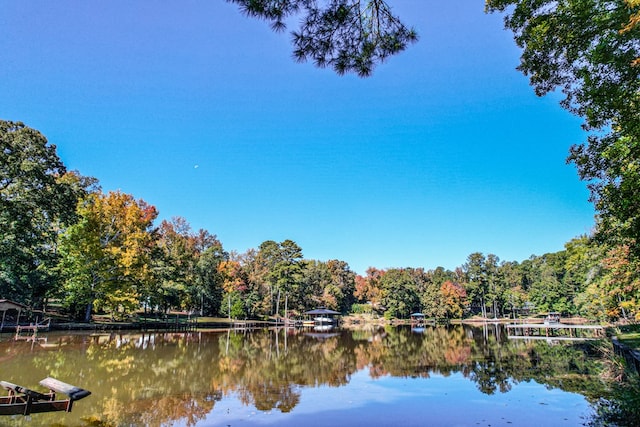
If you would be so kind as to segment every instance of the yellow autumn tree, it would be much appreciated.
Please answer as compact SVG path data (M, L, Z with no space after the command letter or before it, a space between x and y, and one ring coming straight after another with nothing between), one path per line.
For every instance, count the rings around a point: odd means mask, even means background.
M151 229L154 220L157 216L156 208L141 200L135 200L133 196L119 192L97 193L91 194L80 203L77 210L79 221L68 229L61 237L60 250L62 257L61 267L65 278L65 293L67 306L75 316L89 322L93 309L103 310L115 317L127 315L138 308L140 291L148 285L151 279L150 268L150 259L153 240Z
M442 307L444 308L446 318L462 318L466 304L466 292L463 287L450 281L445 281L441 286L440 290L442 301Z

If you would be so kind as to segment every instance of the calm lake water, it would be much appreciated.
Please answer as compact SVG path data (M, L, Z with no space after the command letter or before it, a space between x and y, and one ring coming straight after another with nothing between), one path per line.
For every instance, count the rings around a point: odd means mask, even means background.
M581 426L594 414L591 404L604 394L605 386L599 378L600 362L589 345L507 339L504 329L496 324L483 327L458 326L425 328L416 332L408 327L323 332L281 329L242 331L171 333L48 333L38 342L14 342L11 334L0 335L0 379L43 391L37 382L48 375L92 391L92 395L76 403L71 413L36 414L29 416L0 417L0 425L117 426L508 426Z

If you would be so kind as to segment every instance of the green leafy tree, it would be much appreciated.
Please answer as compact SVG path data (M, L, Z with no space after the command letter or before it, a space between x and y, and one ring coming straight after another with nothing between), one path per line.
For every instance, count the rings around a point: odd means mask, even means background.
M487 302L492 308L494 318L501 316L503 312L504 300L504 283L501 279L499 272L499 257L493 254L488 254L485 260L484 272L487 282L487 291L486 298Z
M220 311L222 300L222 286L224 278L220 271L220 267L223 262L227 261L229 256L216 236L210 235L202 230L199 231L200 241L204 236L206 243L203 245L199 245L197 261L195 268L195 283L189 287L190 300L189 305L190 309L199 307L201 314L214 315Z
M416 291L418 295L420 303L420 307L419 311L431 318L442 318L446 317L446 309L443 304L442 298L441 287L444 282L448 280L447 272L441 266L433 270L425 271L420 268L410 270L416 285Z
M253 261L256 265L252 268L253 272L253 280L255 280L258 287L262 287L261 294L266 309L264 314L270 315L274 313L274 302L278 295L278 289L273 280L272 272L277 264L280 260L279 248L279 244L272 240L268 240L260 244L256 255ZM264 291L268 289L268 293Z
M325 1L309 0L227 0L239 5L242 12L249 16L269 20L274 31L283 31L286 27L285 22L291 15L301 15L300 28L292 33L294 49L293 56L299 62L310 60L318 67L331 67L339 74L354 72L361 76L370 76L376 64L401 51L418 39L416 31L407 27L392 13L391 9L384 0L329 0Z
M465 289L460 284L464 279L465 275L460 268L455 271L447 270L442 267L437 267L436 269L425 272L420 269L414 270L414 276L417 281L422 313L429 317L440 319L456 317L462 317L468 310L468 302Z
M487 314L486 307L487 295L489 291L489 282L487 278L487 274L485 268L486 258L482 253L476 252L471 254L467 257L467 261L463 266L463 270L465 274L465 288L472 308L479 312L485 318Z
M42 306L46 297L55 293L60 285L56 267L58 260L56 249L58 234L75 221L75 211L78 200L86 194L86 189L95 182L72 172L68 172L56 153L56 145L51 145L41 133L20 123L0 120L0 296L33 306Z
M334 259L326 262L327 267L331 278L331 282L330 289L325 289L325 294L329 294L336 298L336 310L347 313L355 301L354 295L355 287L355 278L356 274L351 270L348 264L344 261Z
M181 308L187 302L188 288L190 284L195 282L195 276L196 254L195 243L191 237L191 227L185 219L180 217L174 217L171 221L163 220L155 233L155 249L153 258L154 264L154 280L144 299L151 308L160 307L163 312L167 312L171 308Z
M302 284L300 288L300 297L303 301L303 306L305 309L322 306L345 313L349 311L354 302L355 274L349 268L347 262L336 260L330 260L326 262L319 261L305 260L302 265L303 275Z
M567 297L562 293L561 283L553 267L542 261L536 270L536 276L533 280L532 286L530 292L530 298L537 310L541 312L552 311L568 312Z
M565 271L566 251L561 251L556 253L550 253L539 256L532 256L528 262L523 264L529 264L527 281L529 282L529 295L531 301L539 312L554 311L564 313L576 313L575 296L569 282L565 280L566 270Z
M284 307L285 300L287 300L289 309L304 310L304 301L302 289L303 284L302 267L302 250L295 242L287 239L280 243L270 240L263 242L259 247L255 255L251 254L246 265L250 286L254 291L252 297L255 301L257 296L261 301L257 311L264 315L282 314Z
M637 190L640 186L640 70L636 63L640 55L640 28L637 24L640 6L636 0L564 0L560 1L486 0L487 11L506 11L505 26L513 31L516 43L523 49L519 69L528 76L537 95L543 95L560 88L565 96L562 106L584 119L584 127L592 132L585 143L572 146L569 158L577 167L580 177L588 183L593 201L603 224L598 230L598 237L615 244L627 244L636 256L640 255L640 200Z
M288 297L288 307L300 310L305 308L304 303L301 297L302 273L302 268L301 261L303 258L302 249L293 241L288 239L278 244L277 255L277 261L267 276L274 290L275 302L275 313L279 314L284 307L284 300Z
M496 255L490 254L486 256L481 253L477 252L469 255L466 263L462 266L462 271L464 275L464 287L472 309L480 313L483 317L487 317L487 307L491 308L494 317L502 315L505 303L505 284L501 277L499 259Z
M499 268L499 279L503 285L504 289L503 297L505 305L511 313L514 316L521 311L529 300L528 294L523 287L523 277L520 265L516 261L508 262L502 262Z
M412 312L419 310L420 306L420 302L416 287L416 283L411 273L410 269L390 269L380 278L380 284L382 291L382 297L381 302L385 310L385 317L390 318L408 318Z
M220 263L229 257L217 237L202 229L195 234L186 220L180 217L176 217L169 221L163 221L155 232L156 240L154 255L154 270L155 280L146 300L151 307L159 306L165 312L172 308L185 309L192 311L198 311L202 314L214 315L218 313L221 304L223 276L219 269Z
M303 295L301 295L303 302L304 308L325 307L335 310L338 309L338 300L332 291L332 278L327 264L316 260L304 260L302 264L302 289L304 289Z
M244 293L245 303L249 317L262 317L267 316L271 313L272 307L271 300L272 290L266 278L269 268L263 253L255 249L250 249L241 255L231 254L230 260L238 263L239 269L232 277L245 283L246 289Z
M605 247L596 243L593 239L587 236L581 236L571 240L565 244L565 256L564 267L565 273L563 280L567 289L574 298L579 296L592 282L601 276L603 267L602 262L604 255Z

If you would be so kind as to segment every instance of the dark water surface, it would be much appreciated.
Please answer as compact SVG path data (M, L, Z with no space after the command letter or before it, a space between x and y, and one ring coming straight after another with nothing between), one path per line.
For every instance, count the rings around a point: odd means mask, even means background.
M0 335L0 379L42 391L38 380L51 376L92 391L92 395L76 403L73 412L0 417L0 425L121 426L507 426L578 426L588 421L594 412L590 404L603 395L605 387L599 376L601 363L589 345L507 339L501 326L491 325L483 327L451 326L428 327L418 332L405 327L323 332L278 329L245 331L166 333L45 334L39 342L15 342L9 333Z

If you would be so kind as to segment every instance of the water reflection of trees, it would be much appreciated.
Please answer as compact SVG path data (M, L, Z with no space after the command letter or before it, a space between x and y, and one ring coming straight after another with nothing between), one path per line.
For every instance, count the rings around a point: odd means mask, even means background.
M549 345L545 342L508 341L499 327L472 328L457 326L453 327L428 327L417 334L409 328L377 328L366 331L344 331L340 334L314 335L302 331L262 330L244 333L233 332L217 333L107 335L95 336L80 335L49 340L48 349L24 347L24 355L12 357L3 364L3 372L20 372L20 378L2 378L29 386L48 375L74 382L91 390L94 394L73 409L86 420L100 421L105 425L165 425L179 421L187 425L193 425L208 415L224 395L235 395L244 403L260 410L291 411L300 401L302 387L330 386L337 387L347 384L355 372L365 368L373 379L383 376L426 377L435 374L446 376L459 373L477 384L478 389L487 394L509 391L514 383L533 380L549 386L582 393L593 399L602 395L603 387L597 374L599 367L597 359L583 346ZM20 343L0 344L1 354L15 354ZM33 364L33 369L25 370L25 363Z

